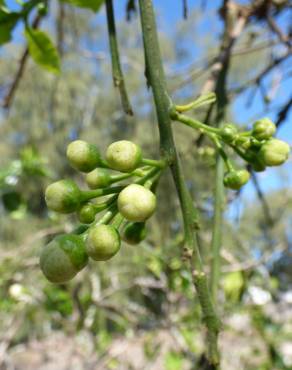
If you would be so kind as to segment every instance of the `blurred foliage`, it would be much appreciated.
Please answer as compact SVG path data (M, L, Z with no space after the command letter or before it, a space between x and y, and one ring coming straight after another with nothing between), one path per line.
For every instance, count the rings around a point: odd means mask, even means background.
M38 268L38 255L40 247L58 233L72 230L77 219L60 216L48 211L44 202L44 188L54 179L74 176L77 182L82 180L68 165L65 159L66 146L72 139L80 138L97 144L102 152L113 140L127 138L141 145L147 157L158 156L158 135L150 93L145 95L144 64L138 20L119 24L119 37L127 85L135 113L134 117L126 117L121 110L119 98L112 85L110 60L105 43L104 24L97 23L92 12L78 11L66 6L63 40L62 73L57 76L48 73L30 61L22 79L9 113L1 112L0 121L0 235L0 337L6 338L8 333L9 346L46 336L54 330L61 330L68 335L76 334L85 330L94 335L94 347L101 356L117 337L130 337L141 332L145 333L144 354L150 363L158 355L160 348L154 339L158 330L176 330L175 338L180 344L166 351L163 365L166 370L184 369L185 361L193 362L191 352L197 353L196 364L203 350L202 339L198 333L200 312L190 275L181 261L182 227L180 210L170 175L163 176L158 192L159 204L157 213L149 223L148 239L139 246L122 245L122 252L109 262L92 264L73 281L65 285L52 285L45 280ZM227 210L224 226L223 250L219 313L225 312L224 320L248 313L253 331L246 333L247 342L254 336L260 339L265 349L260 363L255 362L256 352L245 364L245 369L288 369L292 364L281 353L281 343L292 339L288 329L292 324L291 314L286 323L268 311L284 300L284 295L292 289L292 242L291 225L292 194L280 169L275 174L284 185L281 189L268 193L267 198L274 223L269 226L261 204L254 199L244 203L236 217L230 217ZM175 127L176 139L182 157L189 188L201 212L201 230L202 252L206 266L210 261L210 226L212 222L212 196L215 159L209 142L203 140L200 146L196 146L197 137L184 127ZM214 54L214 38L206 34L202 39L192 29L194 20L198 20L201 15L195 11L186 22L178 22L172 36L160 33L161 41L170 89L180 102L198 93L207 76L203 74L193 84L178 90L174 87L183 80L184 74L177 67L189 64L193 57L189 42L198 44L205 59ZM244 56L246 62L242 63L241 58L233 57L229 85L239 86L267 60L266 49ZM15 72L22 45L13 42L2 49L0 63L0 86L8 86ZM239 194L227 198L226 205L234 210L244 197ZM52 16L44 21L44 28L51 31L57 10L54 6ZM239 43L238 47L247 45L254 28L250 27ZM228 110L229 120L237 122L232 102ZM235 326L227 322L225 330L242 335ZM118 359L112 358L107 368L117 369ZM264 38L266 31L257 26L258 40ZM197 114L203 118L207 113L202 108Z

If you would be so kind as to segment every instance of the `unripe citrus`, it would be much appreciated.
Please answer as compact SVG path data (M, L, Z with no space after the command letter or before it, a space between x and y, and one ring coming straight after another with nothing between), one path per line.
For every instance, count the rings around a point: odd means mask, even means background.
M130 223L124 228L122 238L126 243L135 245L139 243L146 238L146 231L145 224L144 222L137 222L133 223Z
M234 190L238 190L244 185L247 183L250 177L250 175L248 171L246 170L240 170L236 171L228 172L224 177L224 186Z
M276 131L276 127L274 123L268 118L263 118L263 119L256 121L253 125L252 135L258 140L266 140L272 137Z
M262 162L267 166L278 166L282 164L288 159L290 151L290 146L285 142L281 140L275 139L271 139L269 140L263 144L259 152L259 157Z
M97 261L104 261L109 259L115 255L119 251L120 247L120 237L118 232L113 226L109 225L100 225L90 228L86 243L86 250L89 256L93 259Z
M131 184L121 191L118 197L118 207L119 211L127 220L135 222L142 222L149 218L154 212L156 207L156 197L151 191L140 185L136 184Z
M89 188L94 189L108 187L111 183L111 177L108 171L104 169L98 168L97 168L87 174L86 177L86 182L89 187Z
M84 243L81 237L77 235L65 234L56 237L48 244L42 248L40 259L40 265L41 269L48 280L54 283L63 283L73 278L80 270L84 268L87 263L88 259L85 249Z
M91 171L100 164L100 154L95 145L93 145L81 140L77 140L70 143L67 148L67 157L72 167L82 172L87 172Z
M108 148L106 152L106 158L109 165L112 169L117 170L121 172L131 172L137 168L140 164L142 159L142 155L141 148L132 142L131 141L121 140L123 141L118 141L111 144Z
M96 213L94 205L90 204L85 204L79 209L78 214L78 218L81 223L88 224L92 223L95 219Z
M46 188L45 195L46 204L50 209L60 213L70 213L75 211L79 205L81 192L77 185L76 185L74 181L67 179L69 180L60 180L51 184Z

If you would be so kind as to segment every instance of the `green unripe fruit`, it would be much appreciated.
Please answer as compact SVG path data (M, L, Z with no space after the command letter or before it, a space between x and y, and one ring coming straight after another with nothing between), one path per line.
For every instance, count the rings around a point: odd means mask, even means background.
M90 204L85 204L79 209L78 214L78 218L81 223L88 224L92 223L95 220L96 212L94 205Z
M256 121L253 125L252 135L257 139L260 140L266 140L272 137L276 131L276 127L274 123L269 119L267 118L263 118L263 119Z
M64 234L56 237L48 244L42 248L40 259L40 266L42 271L48 280L54 283L63 283L71 279L81 270L86 266L88 259L85 249L85 245L81 237L77 235L68 235Z
M86 177L86 182L89 188L94 189L108 187L111 183L111 177L108 171L104 169L98 168L97 168L87 174Z
M97 261L105 261L109 259L115 255L119 251L121 243L119 234L117 230L113 226L109 225L100 225L90 228L86 243L86 250L89 256L93 259Z
M131 172L137 168L140 164L142 159L142 155L141 148L132 142L131 141L121 140L123 141L118 141L111 144L108 148L106 154L106 158L109 165L112 169L122 172Z
M95 146L84 141L80 140L77 140L72 142L68 145L66 154L69 161L72 167L79 171L84 172L89 172L99 165L101 160L99 152Z
M52 210L61 213L71 213L75 211L78 207L80 202L81 191L75 183L74 181L70 180L60 180L49 185L45 192L45 199L47 206Z
M134 245L139 243L143 240L144 240L146 236L146 232L145 223L143 222L136 222L134 223L130 223L124 228L122 238L126 243Z
M140 185L136 184L131 184L121 191L118 197L118 208L120 213L128 220L134 222L142 222L149 218L154 212L156 207L156 197L151 191Z
M251 164L254 171L257 172L263 172L266 168L265 164L263 163L259 160L256 160Z
M250 177L250 175L248 171L246 170L238 170L240 171L236 171L228 172L224 177L224 186L234 190L238 190L244 185L247 183Z
M220 133L222 138L225 142L230 143L235 139L238 132L237 128L232 124L224 124L220 130Z
M264 143L261 148L259 152L259 159L267 166L278 166L282 164L288 159L290 151L290 147L286 142L276 139L270 139L270 140Z

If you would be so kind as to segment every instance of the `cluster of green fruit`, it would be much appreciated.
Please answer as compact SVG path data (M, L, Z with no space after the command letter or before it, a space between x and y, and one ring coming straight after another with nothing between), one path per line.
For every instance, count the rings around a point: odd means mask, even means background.
M251 131L239 132L235 126L231 124L226 124L220 129L219 134L223 142L233 148L237 154L250 164L254 171L260 172L265 170L266 167L282 165L288 158L290 152L290 148L288 144L281 140L272 138L276 131L276 126L270 119L265 118L255 122ZM232 166L229 160L225 157L223 152L223 158L225 161L227 169L224 179L224 185L229 188L236 190L240 189L245 184L249 181L250 175L247 170L235 170Z
M119 251L122 239L130 244L137 244L146 237L145 222L154 213L156 206L155 188L162 170L165 166L164 162L143 158L141 148L132 142L124 140L112 143L107 149L105 161L95 146L79 139L69 144L67 151L67 157L72 167L78 171L86 173L85 180L90 190L81 190L75 182L69 179L60 180L48 186L45 193L45 198L48 208L56 212L65 214L76 213L82 225L74 233L60 235L56 237L42 249L40 257L40 266L47 279L55 283L63 283L73 278L87 263L89 257L96 261L105 261L111 258ZM130 178L138 178L130 184L111 185ZM101 211L106 211L97 222L96 217ZM112 175L113 170L121 173ZM98 198L103 200L97 203Z
M228 123L221 126L220 128L208 125L181 113L206 105L214 104L216 101L216 95L212 92L200 96L189 104L183 105L175 105L170 108L170 115L173 120L180 122L208 136L215 145L219 154L223 160L227 171L224 177L224 186L234 190L238 190L247 183L250 177L249 172L245 169L236 170L225 151L224 146L229 146L256 171L264 171L266 167L282 165L288 158L290 151L290 146L285 142L281 140L273 138L276 131L276 125L268 118L261 119L253 123L252 131L239 132L237 127L233 124ZM203 154L210 154L210 149Z

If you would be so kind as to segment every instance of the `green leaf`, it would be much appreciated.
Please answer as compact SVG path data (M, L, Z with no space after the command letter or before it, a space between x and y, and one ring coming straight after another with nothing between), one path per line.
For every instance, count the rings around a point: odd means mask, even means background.
M19 17L18 13L13 13L15 12L10 13L4 9L5 8L1 6L0 11L0 45L10 41L11 37L11 33L17 22L19 18Z
M31 29L26 29L25 34L28 44L29 52L31 56L35 62L49 71L55 73L60 73L60 59L57 50L48 35L44 32L39 30Z
M90 9L95 12L97 12L100 8L104 1L105 0L62 0L62 1L78 7Z

